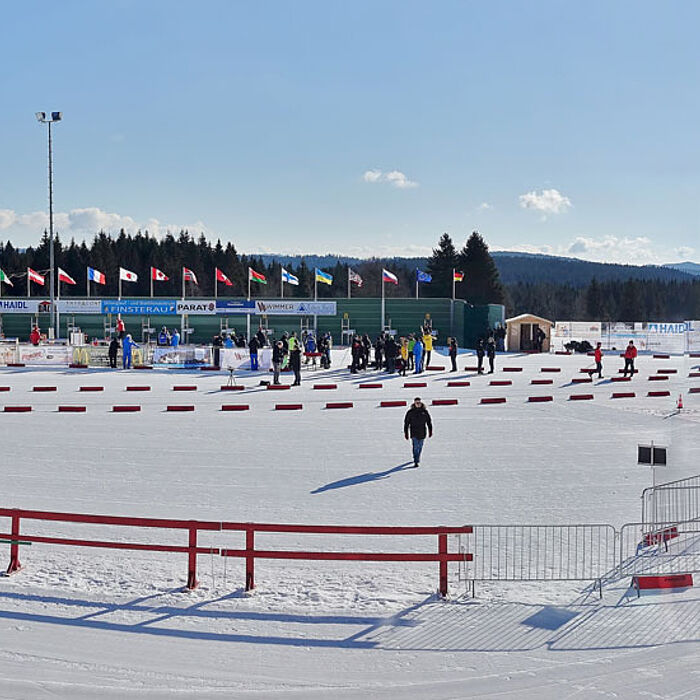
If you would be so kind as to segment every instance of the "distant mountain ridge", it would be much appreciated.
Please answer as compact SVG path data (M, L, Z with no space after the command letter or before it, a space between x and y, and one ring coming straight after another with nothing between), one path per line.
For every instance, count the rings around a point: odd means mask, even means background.
M574 287L587 286L593 278L599 281L623 281L628 279L688 282L700 274L700 265L690 262L662 265L647 265L641 266L594 262L579 259L540 254L505 251L492 251L492 256L499 270L502 282L507 285L522 283L531 284L546 282L556 284L568 284ZM267 265L275 261L283 265L298 265L303 258L308 267L331 267L337 263L355 265L368 260L359 257L326 254L322 255L282 255L264 254L255 256L262 258ZM427 257L377 257L376 260L388 266L394 265L405 270L411 270L417 267L423 269L427 266Z

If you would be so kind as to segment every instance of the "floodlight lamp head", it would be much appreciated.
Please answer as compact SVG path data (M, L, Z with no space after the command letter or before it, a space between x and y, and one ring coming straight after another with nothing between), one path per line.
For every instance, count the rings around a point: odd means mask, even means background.
M51 113L51 117L52 121L56 122L62 120L62 112L56 111L52 112Z
M36 117L39 122L44 122L46 119L46 113L44 112L36 112Z

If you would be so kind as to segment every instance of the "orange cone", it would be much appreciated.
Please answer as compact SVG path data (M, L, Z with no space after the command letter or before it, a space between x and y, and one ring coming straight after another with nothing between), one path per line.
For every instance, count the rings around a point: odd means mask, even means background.
M677 405L677 409L679 410L683 409L683 399L682 394L680 394L678 400Z

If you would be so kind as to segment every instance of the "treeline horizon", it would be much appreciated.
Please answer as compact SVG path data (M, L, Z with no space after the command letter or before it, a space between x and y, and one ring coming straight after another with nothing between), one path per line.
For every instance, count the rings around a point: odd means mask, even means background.
M455 285L455 298L474 304L505 304L507 317L530 312L549 319L576 320L638 321L651 320L678 321L700 318L700 278L687 281L660 279L592 280L584 287L567 278L559 282L552 279L502 284L497 266L482 236L474 231L458 251L448 233L441 236L423 271L432 275L432 283L419 283L420 298L452 298L452 271L464 272L465 281ZM312 298L314 294L314 268L301 257L300 263L267 261L260 255L239 254L233 243L211 242L202 234L196 239L185 230L159 238L144 233L128 234L123 230L115 237L99 231L90 243L72 241L66 246L57 235L54 240L55 264L76 280L76 285L61 284L61 297L85 297L87 266L106 274L106 285L91 284L91 296L117 297L119 267L138 273L138 283L123 282L122 296L146 297L150 295L150 268L154 266L169 276L169 281L153 282L154 296L179 298L182 294L182 266L196 273L198 285L187 283L187 297L214 297L214 271L218 266L231 281L233 286L218 283L218 296L247 297L249 267L266 276L268 284L250 283L254 298L279 298L282 267L298 278L299 286L284 284L284 298ZM321 269L333 276L332 285L318 284L318 299L347 298L349 266L363 278L363 286L352 284L352 297L380 297L382 268L386 267L398 277L398 285L385 284L386 298L415 297L416 266L395 258L372 258L348 265L340 260ZM14 286L2 285L2 297L27 297L26 271L29 267L42 274L49 268L49 238L45 232L38 246L19 250L9 241L0 244L0 266ZM32 296L48 296L48 288L32 284ZM524 273L532 263L530 258L522 257Z

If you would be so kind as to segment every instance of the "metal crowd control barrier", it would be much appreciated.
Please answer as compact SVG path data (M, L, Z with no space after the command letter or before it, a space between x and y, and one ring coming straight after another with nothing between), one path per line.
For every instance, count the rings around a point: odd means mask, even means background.
M625 524L620 531L619 567L619 576L660 575L700 572L700 519L682 522L634 523Z
M575 524L571 525L474 525L472 535L460 536L460 550L469 551L473 556L464 560L460 570L460 580L469 584L474 595L476 581L593 581L602 594L602 578L616 566L616 530L611 524Z
M294 559L317 561L337 560L403 562L439 562L439 590L444 597L448 591L448 563L469 560L471 555L461 552L449 553L448 548L448 534L469 534L472 530L470 526L453 527L387 527L353 526L288 525L182 520L53 512L6 508L0 508L0 517L11 518L11 532L0 534L0 541L10 544L10 561L6 573L11 574L20 570L19 547L33 543L54 544L82 547L180 553L186 553L188 557L187 588L192 589L197 586L197 555L206 554L245 558L247 591L255 586L255 558ZM414 536L437 535L437 552L359 552L276 550L255 550L255 536L256 532L284 533ZM188 545L159 544L32 535L21 532L21 520L48 521L55 522L182 530L188 530ZM222 549L215 547L198 547L197 542L199 531L239 531L245 533L245 549Z
M692 477L665 483L644 489L642 493L642 522L679 522L700 519L700 474Z

